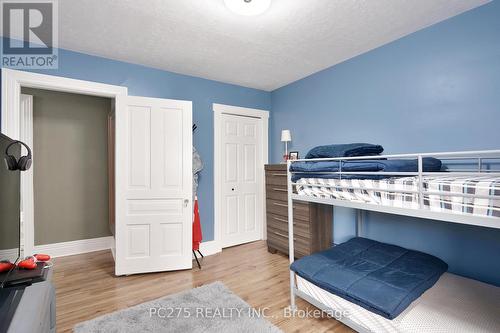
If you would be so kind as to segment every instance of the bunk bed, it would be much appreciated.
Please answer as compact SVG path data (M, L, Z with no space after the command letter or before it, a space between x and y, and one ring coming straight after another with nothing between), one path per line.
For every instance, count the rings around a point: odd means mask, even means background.
M359 332L500 332L500 288L446 272L448 266L439 259L422 253L368 240L361 237L365 210L483 227L500 229L500 150L480 151L363 156L302 159L287 162L288 190L288 216L291 308L295 309L295 297L300 297ZM293 200L357 209L356 237L340 246L294 261ZM373 271L385 273L373 288L398 283L397 292L407 287L409 294L401 294L396 306L391 307L387 297L379 297L376 292L363 299L363 293L370 293L371 284L374 279ZM409 263L411 281L393 279L401 273L401 268L392 264L385 266L384 262L392 263L391 258L399 258L401 262ZM357 272L350 267L346 270L341 270L351 262L363 267ZM357 289L345 287L350 279L357 281ZM381 265L371 270L370 266L375 259ZM376 247L377 255L369 251ZM383 287L378 294L388 292ZM360 258L353 256L351 252L355 252Z

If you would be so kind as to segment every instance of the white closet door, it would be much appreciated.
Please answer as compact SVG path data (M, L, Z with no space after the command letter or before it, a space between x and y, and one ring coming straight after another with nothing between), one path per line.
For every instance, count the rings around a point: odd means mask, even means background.
M260 119L242 116L223 114L221 118L222 123L221 130L222 186L221 229L222 247L229 247L261 239L263 200L259 183L263 181L258 174L259 166L263 166L262 157L262 123Z
M116 113L116 134L124 156L117 160L117 170L121 168L122 184L117 187L117 214L119 218L116 225L116 275L185 269L192 267L192 138L192 102L128 96L127 101L127 112L123 115Z

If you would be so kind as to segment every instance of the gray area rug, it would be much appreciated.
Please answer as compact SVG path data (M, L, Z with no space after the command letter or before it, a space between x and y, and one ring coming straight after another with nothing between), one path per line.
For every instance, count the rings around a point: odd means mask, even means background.
M221 282L216 282L211 284L155 300L96 318L76 325L74 329L74 333L104 333L123 332L127 333L146 332L232 332L259 332L282 333L282 331L265 319L262 314L266 312L252 309L247 303L233 293Z

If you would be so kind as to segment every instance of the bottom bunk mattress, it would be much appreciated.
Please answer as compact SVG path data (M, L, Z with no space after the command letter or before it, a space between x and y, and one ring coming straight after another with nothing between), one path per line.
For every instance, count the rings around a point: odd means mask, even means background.
M423 292L432 287L442 274L447 271L448 265L440 259L431 255L360 237L355 237L346 242L332 248L302 258L294 262L290 267L296 274L326 290L384 317L390 319L397 317L411 302L419 297Z
M473 280L448 273L444 273L434 286L413 302L397 318L390 320L385 318L331 293L302 278L297 275L297 286L298 290L336 312L345 313L345 319L352 323L355 328L363 332L414 333L500 333L500 288Z
M441 194L424 194L424 207L432 211L498 217L500 218L500 177L482 176L461 176L440 175L436 176L423 176L423 189L432 192L437 192ZM313 178L302 178L297 181L297 194L301 195L361 202L371 204L403 208L419 209L419 193L398 193L393 190L406 191L418 191L418 177L394 177L385 179L335 179ZM453 195L455 193L464 193L472 196L466 197ZM478 196L493 196L490 198L482 198Z

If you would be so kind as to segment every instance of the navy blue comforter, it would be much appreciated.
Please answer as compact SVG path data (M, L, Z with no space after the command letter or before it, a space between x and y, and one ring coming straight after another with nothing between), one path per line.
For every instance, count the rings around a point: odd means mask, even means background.
M321 288L382 316L389 319L395 318L426 290L433 286L442 274L447 271L448 265L440 259L431 255L363 238L357 237L330 249L299 259L290 266L298 275Z
M382 153L384 149L382 146L373 144L365 143L352 143L348 144L335 144L319 146L315 147L308 152L305 158L308 159L317 158L340 157L368 156L378 155Z
M415 159L402 159L386 160L382 160L367 160L333 161L324 161L296 162L291 164L290 171L299 172L293 175L292 180L295 181L301 178L327 178L331 179L338 178L339 174L314 174L314 172L375 172L379 171L390 172L418 172L418 161ZM439 159L431 158L423 158L423 171L428 172L437 172L441 170L442 163ZM380 179L397 176L384 175L342 175L342 179Z

